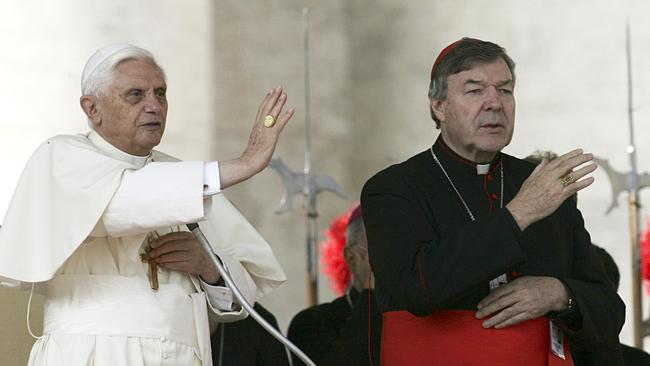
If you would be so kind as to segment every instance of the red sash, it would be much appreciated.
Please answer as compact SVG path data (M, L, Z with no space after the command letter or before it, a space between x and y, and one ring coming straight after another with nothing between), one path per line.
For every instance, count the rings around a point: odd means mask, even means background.
M503 329L483 329L481 320L474 318L475 311L457 310L443 310L426 317L417 317L406 311L396 311L384 313L383 318L381 349L381 366L416 366L420 365L465 366L478 365L505 366L573 366L566 337L564 341L565 361L551 352L549 318L543 317Z

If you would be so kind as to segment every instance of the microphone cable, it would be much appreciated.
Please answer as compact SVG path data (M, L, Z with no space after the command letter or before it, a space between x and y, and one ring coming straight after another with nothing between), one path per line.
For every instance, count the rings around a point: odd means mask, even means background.
M316 366L314 362L301 350L295 345L278 330L270 324L258 313L253 308L244 297L227 272L213 250L207 239L201 231L197 223L191 223L186 225L189 230L194 234L201 244L204 250L211 254L210 257L224 281L227 287L231 289L235 297L243 307L261 326L275 338L283 344L302 361L309 366Z

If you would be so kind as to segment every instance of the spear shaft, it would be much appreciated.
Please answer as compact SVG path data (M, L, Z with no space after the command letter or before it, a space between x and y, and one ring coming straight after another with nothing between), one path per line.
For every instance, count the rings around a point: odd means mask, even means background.
M317 241L318 237L317 226L318 211L316 206L318 194L327 191L347 200L347 195L341 186L331 177L323 174L314 174L312 166L312 156L310 110L310 87L309 64L309 9L303 8L304 50L304 77L305 99L305 160L302 172L294 171L284 164L281 158L275 156L268 166L277 171L281 178L285 191L279 207L275 213L280 214L292 210L292 198L297 195L305 196L303 207L306 211L306 219L307 229L306 233L307 265L306 277L307 281L308 299L310 306L318 303L318 260Z
M629 21L626 25L626 47L628 90L628 113L629 135L629 144L627 148L631 169L628 175L628 182L629 194L628 198L629 210L629 223L631 246L632 269L633 281L632 280L634 339L634 346L643 350L644 325L643 322L642 302L643 304L641 281L641 271L639 239L639 233L638 229L640 225L639 218L639 189L637 169L636 151L634 137L633 102L632 68L631 61L630 30Z
M318 303L318 262L317 239L317 221L318 213L316 207L316 193L314 190L312 167L311 125L310 114L310 90L309 55L309 8L303 8L304 57L305 123L305 149L304 184L303 191L306 198L307 196L307 213L306 217L307 223L307 270L308 300L310 305L314 305Z

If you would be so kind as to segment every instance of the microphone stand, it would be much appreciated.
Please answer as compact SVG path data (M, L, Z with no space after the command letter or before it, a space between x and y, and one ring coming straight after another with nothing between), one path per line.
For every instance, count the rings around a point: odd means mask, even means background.
M231 289L235 297L243 307L263 328L284 345L308 366L316 366L314 362L296 346L280 332L271 325L260 315L253 308L244 297L231 278L214 252L209 242L200 229L198 224L191 223L186 225L199 241L205 251L211 254L210 257L224 281L227 287Z

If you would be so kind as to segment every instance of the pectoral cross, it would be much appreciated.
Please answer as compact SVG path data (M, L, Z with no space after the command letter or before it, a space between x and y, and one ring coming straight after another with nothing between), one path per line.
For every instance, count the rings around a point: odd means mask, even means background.
M147 247L145 250L145 252L140 254L140 258L143 263L146 262L148 263L149 271L149 280L152 291L157 291L159 287L158 278L158 268L157 264L153 258L149 256L149 252L151 248L151 241L158 238L158 235L155 231L150 233L147 237Z

